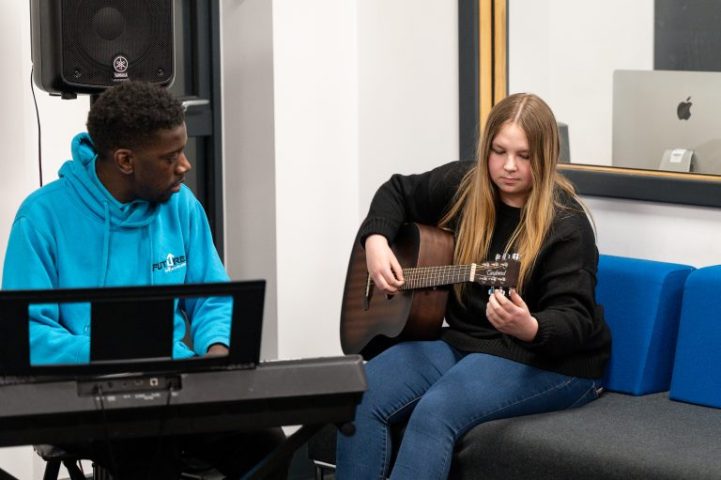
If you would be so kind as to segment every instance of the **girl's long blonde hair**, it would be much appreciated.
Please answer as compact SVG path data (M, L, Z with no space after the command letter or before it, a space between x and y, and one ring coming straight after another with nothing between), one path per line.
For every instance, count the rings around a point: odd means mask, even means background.
M509 123L516 124L525 132L528 143L532 177L530 193L522 210L520 221L505 247L505 253L520 253L520 271L517 289L522 292L557 210L561 207L557 194L563 191L577 199L573 186L556 171L560 148L557 122L549 106L535 94L520 93L506 97L493 107L489 115L476 153L477 163L463 178L451 208L441 220L439 226L446 227L457 217L454 259L457 264L477 263L487 259L497 214L498 191L489 174L488 160L493 140L503 125ZM463 287L461 283L455 290L459 300Z

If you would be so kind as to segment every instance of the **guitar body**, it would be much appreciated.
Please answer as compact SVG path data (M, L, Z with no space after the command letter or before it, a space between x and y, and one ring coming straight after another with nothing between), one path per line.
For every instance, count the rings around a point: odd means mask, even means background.
M340 328L341 346L345 354L361 353L368 360L390 346L403 340L413 339L417 340L438 338L444 317L449 288L426 288L402 291L388 299L383 292L371 285L370 301L366 302L368 280L365 253L356 237L350 258L343 297ZM453 263L453 236L449 233L433 227L412 223L402 227L391 246L402 268L449 265Z

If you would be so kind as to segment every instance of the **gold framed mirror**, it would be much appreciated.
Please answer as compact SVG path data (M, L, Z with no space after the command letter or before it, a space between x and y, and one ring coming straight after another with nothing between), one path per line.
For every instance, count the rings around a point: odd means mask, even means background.
M678 11L679 3L671 0L617 4L613 2L592 5L570 1L538 2L534 0L459 0L459 97L461 158L472 158L477 136L491 107L510 91L533 91L548 101L560 122L567 123L571 141L570 162L559 165L559 169L571 180L582 195L624 198L682 204L721 207L721 174L682 172L620 164L611 153L612 85L614 70L620 68L655 70L658 65L668 69L668 61L658 53L671 51L670 59L685 47L677 32L660 30L681 21L703 23L704 11L695 11L696 18L686 18ZM670 65L675 71L689 68L721 71L717 65L703 66L702 60L695 57L684 61L702 62L694 65ZM714 25L700 25L709 30L709 58L717 56L713 34ZM721 8L721 0L712 0L694 8ZM621 18L618 14L620 4L625 13ZM591 120L580 115L585 109Z

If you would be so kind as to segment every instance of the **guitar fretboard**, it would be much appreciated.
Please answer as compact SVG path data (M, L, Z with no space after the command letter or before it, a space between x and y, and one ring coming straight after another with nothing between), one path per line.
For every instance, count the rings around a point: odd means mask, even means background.
M406 282L399 288L402 290L407 290L432 287L467 282L472 280L471 274L473 269L473 265L453 265L409 268L403 269L403 275Z
M481 283L494 283L500 281L504 283L507 264L500 262L485 262L481 264L455 265L416 267L403 269L403 274L405 281L404 285L399 288L402 290L407 290L440 286L468 282L477 281ZM492 275L483 275L489 270L495 270Z

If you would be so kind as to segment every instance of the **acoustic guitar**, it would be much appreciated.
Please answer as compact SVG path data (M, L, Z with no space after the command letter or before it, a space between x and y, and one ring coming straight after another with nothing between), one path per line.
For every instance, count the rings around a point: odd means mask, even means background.
M361 353L368 360L396 342L412 339L417 340L438 338L443 322L447 299L451 285L466 282L474 282L494 288L512 288L516 286L520 264L516 255L508 255L478 264L452 265L454 244L452 234L437 228L410 222L402 227L391 247L403 270L404 284L396 295L388 296L381 291L376 291L366 267L365 252L356 237L349 262L342 304L340 328L341 346L345 354Z

